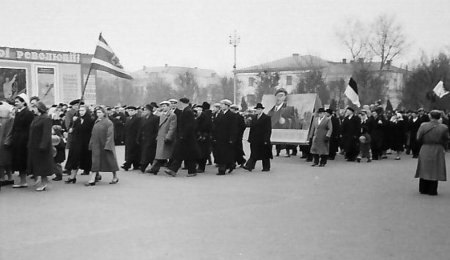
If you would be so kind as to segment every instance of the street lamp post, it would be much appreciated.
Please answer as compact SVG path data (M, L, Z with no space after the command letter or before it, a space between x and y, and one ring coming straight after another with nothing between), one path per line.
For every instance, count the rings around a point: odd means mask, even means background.
M238 36L236 30L235 30L233 34L229 36L229 44L233 46L234 48L234 60L233 71L234 77L233 82L234 92L233 90L234 96L234 104L237 104L237 88L236 69L236 52L237 46L240 42L240 36Z

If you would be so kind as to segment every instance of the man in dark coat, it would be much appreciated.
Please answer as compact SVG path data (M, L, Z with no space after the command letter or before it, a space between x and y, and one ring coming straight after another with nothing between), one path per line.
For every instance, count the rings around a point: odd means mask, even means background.
M217 146L216 142L217 138L217 128L216 126L220 115L222 114L221 111L220 107L221 107L220 103L214 103L212 109L212 116L211 114L212 120L212 126L211 137L212 139L211 148L214 159L214 163L218 164L217 163Z
M334 111L332 109L328 109L326 110L327 116L331 119L332 127L332 132L330 140L329 149L329 155L328 159L333 160L335 159L336 154L338 151L339 144L340 140L340 122L338 118L334 115Z
M158 131L159 125L159 117L153 114L153 105L146 105L143 115L141 119L139 130L137 139L141 148L140 170L144 173L148 165L154 161L156 150L157 144L156 139Z
M211 140L210 140L212 125L212 121L211 117L210 110L204 111L202 106L199 105L194 108L197 112L197 118L196 116L197 126L197 139L200 153L197 161L198 165L197 173L202 173L205 171L206 163L209 157L210 153L210 146Z
M345 157L347 161L355 161L358 154L358 145L360 133L360 118L354 115L354 109L349 106L346 110L346 116L343 121L342 126L342 130L341 134L342 134L343 145L345 153Z
M270 161L273 157L272 154L271 143L270 139L272 130L270 117L263 113L264 108L261 103L258 103L256 107L256 116L252 118L248 140L250 144L251 153L249 158L246 164L243 168L251 172L254 168L257 160L262 160L263 167L262 171L270 171Z
M34 118L34 113L28 109L27 104L28 99L25 94L19 94L15 99L15 106L17 110L15 116L11 132L11 145L12 167L12 171L19 171L20 181L19 187L27 187L26 183L27 169L28 155L27 144L28 146L29 133L31 124Z
M138 135L140 127L141 120L137 113L137 108L133 106L130 106L126 108L129 115L126 121L124 128L125 146L125 163L120 167L127 171L132 165L134 169L140 169L140 148L138 142Z
M244 154L243 146L242 142L245 129L246 129L246 125L245 120L243 116L239 114L239 107L236 105L231 105L230 109L236 116L237 132L237 137L235 145L235 162L239 165L243 167L246 161L244 157L245 153Z
M217 155L216 162L219 167L217 175L225 175L225 171L228 169L229 173L234 169L235 159L235 145L237 138L238 131L236 121L236 115L230 111L230 107L232 104L230 100L225 99L220 102L221 104L221 115L217 119L215 126L215 138L216 151Z
M195 162L198 158L199 151L197 143L196 134L196 122L194 113L189 105L189 99L185 98L181 98L179 105L181 113L178 117L177 127L178 131L174 149L172 161L169 164L168 169L165 170L166 174L176 177L177 172L181 166L183 160L188 171L188 177L193 177L197 175L195 167Z
M417 133L419 128L423 121L418 117L418 114L416 110L411 113L411 117L408 121L408 129L410 133L410 137L409 142L410 140L410 146L413 156L413 158L418 158L419 153L421 144L420 144L416 138Z
M383 114L383 110L380 106L373 111L371 116L368 122L368 132L371 138L371 142L372 158L373 160L377 160L381 159L383 151L383 145L385 142L385 134L388 123Z

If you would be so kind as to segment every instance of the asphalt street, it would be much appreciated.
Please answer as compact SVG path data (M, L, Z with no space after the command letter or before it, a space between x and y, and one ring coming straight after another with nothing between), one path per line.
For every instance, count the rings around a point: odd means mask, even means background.
M272 160L272 171L262 173L260 161L253 173L240 169L227 176L215 176L217 169L209 165L206 172L190 179L186 177L186 171L181 171L175 179L161 172L156 176L133 171L119 172L120 183L110 186L111 173L102 173L104 179L95 187L85 187L88 177L79 175L76 185L68 185L61 182L52 182L46 192L36 193L33 188L15 190L10 187L3 187L0 193L0 259L191 259L409 259L450 259L450 185L444 182L439 183L438 197L418 194L418 180L413 178L417 161L404 154L401 161L390 159L381 161L354 163L345 162L341 156L323 168L312 167L299 157L285 158L283 155ZM117 147L120 165L123 161L123 147Z

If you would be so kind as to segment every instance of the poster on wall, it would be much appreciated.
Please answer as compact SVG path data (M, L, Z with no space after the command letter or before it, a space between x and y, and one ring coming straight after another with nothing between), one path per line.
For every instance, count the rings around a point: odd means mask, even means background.
M14 68L10 68L0 67L0 99L7 99L13 101L16 96L21 93L26 93L26 69Z
M38 95L41 100L44 104L48 104L50 105L54 104L55 100L55 88L54 90L55 83L55 72L54 68L39 67L37 68L38 76Z
M62 82L62 86L60 94L61 99L63 103L68 103L73 100L81 97L81 76L80 65L62 64L59 67L59 72L60 82Z

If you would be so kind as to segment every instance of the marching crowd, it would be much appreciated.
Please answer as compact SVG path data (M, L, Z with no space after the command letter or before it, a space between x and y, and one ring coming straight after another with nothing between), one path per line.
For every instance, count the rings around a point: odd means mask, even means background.
M262 160L262 171L270 171L272 155L271 135L273 122L270 117L263 112L264 108L260 102L250 113L241 113L238 106L226 99L212 105L206 102L200 105L192 105L188 98L172 99L158 103L153 102L143 107L127 106L119 107L87 106L80 100L73 100L69 105L59 104L49 108L35 96L30 99L23 93L14 99L14 109L0 110L0 181L4 184L13 184L13 188L27 188L27 175L36 180L36 191L46 191L49 176L54 175L53 181L61 181L64 173L68 174L65 184L76 184L78 171L82 170L81 175L90 175L86 186L93 186L102 179L100 172L112 172L111 184L119 183L117 172L119 168L116 156L115 145L125 144L125 162L120 166L126 171L131 169L156 175L163 166L167 175L175 177L184 162L189 178L205 172L207 164L214 164L218 167L217 176L231 173L237 166L252 172L257 160ZM299 146L302 156L314 166L323 167L339 153L344 154L346 160L360 162L363 158L368 161L387 159L389 154L394 154L395 160L400 160L403 152L419 159L416 175L420 180L419 189L421 193L437 195L437 181L446 181L444 153L448 143L448 118L441 111L432 111L428 114L422 109L415 111L384 111L379 104L363 107L357 114L351 106L341 111L319 108L312 119L308 145ZM297 145L276 145L276 156L285 148L288 157L297 154ZM246 161L243 146L244 130L249 127L250 156ZM19 182L14 184L12 173L19 172ZM61 164L65 161L64 170Z

